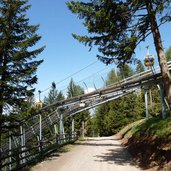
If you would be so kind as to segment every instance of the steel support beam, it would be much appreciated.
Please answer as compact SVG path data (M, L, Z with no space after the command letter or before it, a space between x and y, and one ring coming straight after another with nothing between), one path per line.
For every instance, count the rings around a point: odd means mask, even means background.
M85 124L83 120L82 122L82 136L84 139L85 135Z
M39 140L38 138L39 142L39 150L41 153L42 149L42 116L43 115L39 114Z
M12 166L11 161L12 163L12 156L11 158L12 153L11 149L12 151L12 145L11 132L9 132L9 164L10 162L9 166L9 170L11 171L12 170Z
M74 115L72 115L72 139L74 139L75 135L75 131L74 128L75 130L74 123Z
M146 88L144 89L145 95L145 101L146 115L146 119L150 118L149 117L148 108L148 94L147 93L148 89Z
M159 84L158 87L160 91L160 94L162 106L162 111L161 109L162 113L162 118L164 119L166 116L166 110L165 112L166 107L164 93L164 88L162 84Z
M62 143L63 137L63 130L64 132L63 128L64 130L63 125L63 113L60 113L60 143Z

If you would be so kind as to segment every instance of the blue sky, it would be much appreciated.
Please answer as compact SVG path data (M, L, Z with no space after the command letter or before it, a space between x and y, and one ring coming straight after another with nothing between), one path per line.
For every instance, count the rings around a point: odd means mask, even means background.
M71 33L77 33L83 35L87 33L85 29L82 24L82 21L78 19L76 15L72 14L68 9L66 5L67 0L30 0L28 3L32 5L28 12L31 24L41 24L38 33L43 37L36 46L46 45L46 49L38 56L44 59L44 63L40 66L37 72L38 78L38 84L34 86L37 88L36 95L38 90L42 91L51 86L52 81L59 82L74 73L90 64L93 64L86 69L73 76L74 80L84 87L83 81L79 82L80 80L84 80L88 87L93 87L93 82L96 82L97 86L103 83L101 76L105 77L107 72L114 68L114 65L107 66L97 60L96 56L98 52L94 47L90 52L88 47L86 47L78 42L72 37ZM143 59L143 58L147 51L145 47L150 44L150 52L156 56L152 37L149 37L146 42L144 42L137 48L136 53L136 57ZM171 33L170 29L171 27L171 23L161 26L161 30L164 48L167 49L171 44ZM61 90L65 89L70 79L68 79L58 84L57 83L57 88ZM49 91L47 90L42 96L46 95ZM100 73L95 74L97 71ZM87 79L83 79L87 77Z

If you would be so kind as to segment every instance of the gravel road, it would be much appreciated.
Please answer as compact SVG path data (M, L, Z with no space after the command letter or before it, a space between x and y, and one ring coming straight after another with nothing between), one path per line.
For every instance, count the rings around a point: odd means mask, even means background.
M63 153L59 156L54 156L38 164L31 169L31 171L136 171L140 170L139 168L135 166L133 161L132 161L131 157L124 147L121 145L119 141L114 139L114 137L98 137L96 138L88 138L87 141L82 142L75 145L74 146L69 152Z

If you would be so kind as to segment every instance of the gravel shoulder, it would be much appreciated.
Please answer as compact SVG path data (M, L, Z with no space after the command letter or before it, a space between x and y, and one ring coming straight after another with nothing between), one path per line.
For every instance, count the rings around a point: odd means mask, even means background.
M75 143L74 147L68 152L60 154L55 155L55 154L51 157L40 163L39 163L30 169L30 171L136 171L140 170L135 164L132 159L132 158L125 148L121 145L120 141L116 140L113 136L111 137L103 137L87 138L87 140L83 142L81 142Z

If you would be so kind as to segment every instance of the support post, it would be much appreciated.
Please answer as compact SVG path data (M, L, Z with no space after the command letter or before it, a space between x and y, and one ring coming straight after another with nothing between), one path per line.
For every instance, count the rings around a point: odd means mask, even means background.
M84 121L82 121L82 136L84 139L84 131L85 133L84 129L85 125L84 127Z
M12 151L12 145L11 132L9 132L9 164L10 162L9 166L9 170L11 171L12 170L12 166L11 161L12 163L12 156L11 158L12 153L11 149Z
M23 126L20 126L20 136L21 142L20 140L21 144L21 163L22 165L25 161L26 160L22 158L25 157L25 153L24 151L23 153L25 144L24 139L24 135Z
M60 113L60 144L62 144L63 136L63 115L64 114Z
M26 147L25 144L26 146L25 137L25 128L23 128L23 144L24 148L23 146L24 153L23 154L24 160L23 158L23 163L26 163L25 155L26 156L25 154L27 153L25 151Z
M145 93L145 101L146 115L146 119L150 118L149 117L148 108L148 99L147 92L147 88L144 89Z
M151 89L149 89L150 104L152 110L153 110L153 106L152 95Z
M40 152L42 152L42 116L43 115L39 114L39 140Z
M165 107L166 107L164 93L164 89L162 84L159 84L158 87L160 91L160 94L162 106L162 118L164 119L166 116Z
M58 143L58 131L57 126L58 125L54 124L54 128L55 136L55 141L57 145Z
M72 139L73 141L75 137L75 133L74 130L75 132L74 127L74 115L72 115Z

